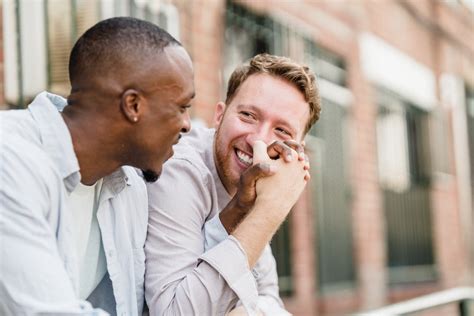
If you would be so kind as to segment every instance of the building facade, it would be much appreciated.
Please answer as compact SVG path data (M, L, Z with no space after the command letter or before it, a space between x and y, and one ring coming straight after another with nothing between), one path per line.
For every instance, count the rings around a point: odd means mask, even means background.
M257 53L266 52L289 56L310 66L317 73L323 108L321 119L308 134L306 141L311 161L312 178L304 195L271 243L277 259L281 293L289 310L296 315L339 315L376 308L411 297L457 286L474 285L474 216L473 211L474 179L474 4L469 0L287 1L163 0L4 0L0 7L3 14L0 38L0 104L6 108L23 107L37 93L45 89L64 95L68 93L67 61L70 49L77 36L98 20L113 16L130 15L149 20L167 29L183 43L193 59L197 94L191 112L195 120L210 126L216 103L224 98L226 81L235 66ZM455 307L449 306L440 313L446 315L455 312Z

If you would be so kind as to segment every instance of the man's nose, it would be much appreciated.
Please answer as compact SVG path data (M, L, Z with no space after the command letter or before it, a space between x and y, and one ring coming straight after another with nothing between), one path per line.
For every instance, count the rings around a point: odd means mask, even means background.
M186 133L190 131L191 127L191 122L190 117L188 112L187 111L183 120L183 125L181 129L182 134L183 133Z
M246 139L247 143L253 146L254 142L257 140L263 141L264 142L268 145L273 141L270 129L265 127L261 127L257 129L247 135Z

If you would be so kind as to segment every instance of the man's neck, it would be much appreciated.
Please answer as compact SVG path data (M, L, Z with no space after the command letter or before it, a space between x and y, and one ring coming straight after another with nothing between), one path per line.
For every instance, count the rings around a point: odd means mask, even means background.
M120 162L110 158L113 157L120 157L120 155L113 154L111 150L106 144L114 143L101 138L108 134L102 133L100 124L95 124L89 119L86 124L80 124L85 121L74 115L74 119L70 117L67 112L62 114L64 120L69 130L72 140L75 154L79 164L81 176L81 182L85 185L92 185L102 178L116 170L121 164Z

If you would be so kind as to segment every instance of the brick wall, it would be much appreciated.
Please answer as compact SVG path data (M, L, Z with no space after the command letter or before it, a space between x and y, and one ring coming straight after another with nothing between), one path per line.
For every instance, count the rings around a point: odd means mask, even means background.
M338 315L371 308L449 287L469 284L473 285L474 268L467 251L474 246L466 237L459 197L459 186L453 137L453 108L439 101L438 106L443 108L448 121L446 151L449 166L441 176L434 177L431 190L433 245L439 277L436 282L399 288L388 286L385 216L383 206L383 197L378 182L375 126L377 111L374 86L364 77L360 62L358 36L363 32L371 32L433 71L438 78L444 71L456 74L474 87L474 39L474 24L471 13L465 8L431 0L388 1L314 1L308 0L299 2L274 0L237 1L256 12L272 15L283 23L304 31L319 45L330 50L344 58L348 74L347 84L354 97L349 113L349 140L350 182L352 189L351 209L356 277L355 288L323 295L316 288L318 276L314 266L317 261L314 244L317 235L313 228L316 219L306 191L292 215L292 251L294 295L285 299L286 306L296 315ZM179 10L181 25L181 40L193 59L195 70L196 98L193 102L192 115L212 126L215 105L223 96L222 76L221 69L224 64L223 47L225 0L172 0ZM0 105L4 104L3 47L3 23L0 23ZM0 17L2 21L2 5L0 1ZM437 98L441 99L438 86Z
M350 111L350 174L353 197L351 210L356 271L356 289L330 295L320 296L315 287L317 276L314 266L315 259L313 221L311 207L302 200L292 216L293 224L292 246L294 267L293 272L295 291L293 297L286 299L288 309L298 315L331 314L341 314L375 307L448 287L466 284L471 276L467 251L468 246L463 234L458 199L458 192L455 167L446 177L435 177L431 193L433 236L433 244L439 277L437 282L409 287L405 290L388 286L386 265L385 218L382 195L378 182L375 126L377 110L374 86L368 82L361 70L358 37L362 32L371 32L419 63L431 69L436 76L445 71L456 73L472 84L474 71L474 41L466 40L474 37L472 17L465 8L454 8L441 2L425 0L397 1L299 1L237 1L258 13L268 14L311 35L317 44L331 50L345 59L348 73L348 87L354 95L354 101ZM193 1L192 26L192 53L195 64L197 97L195 102L194 115L211 124L215 104L222 92L220 69L225 62L222 55L224 1ZM449 138L447 151L453 163L453 145L452 132L448 130Z

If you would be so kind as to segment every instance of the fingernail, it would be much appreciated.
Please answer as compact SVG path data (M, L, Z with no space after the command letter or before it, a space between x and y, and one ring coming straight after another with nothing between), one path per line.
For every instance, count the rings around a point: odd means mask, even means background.
M292 161L293 159L293 155L291 154L289 154L286 156L288 161Z
M263 163L262 162L261 167L267 171L267 172L272 173L276 171L276 167L273 165L267 163Z

